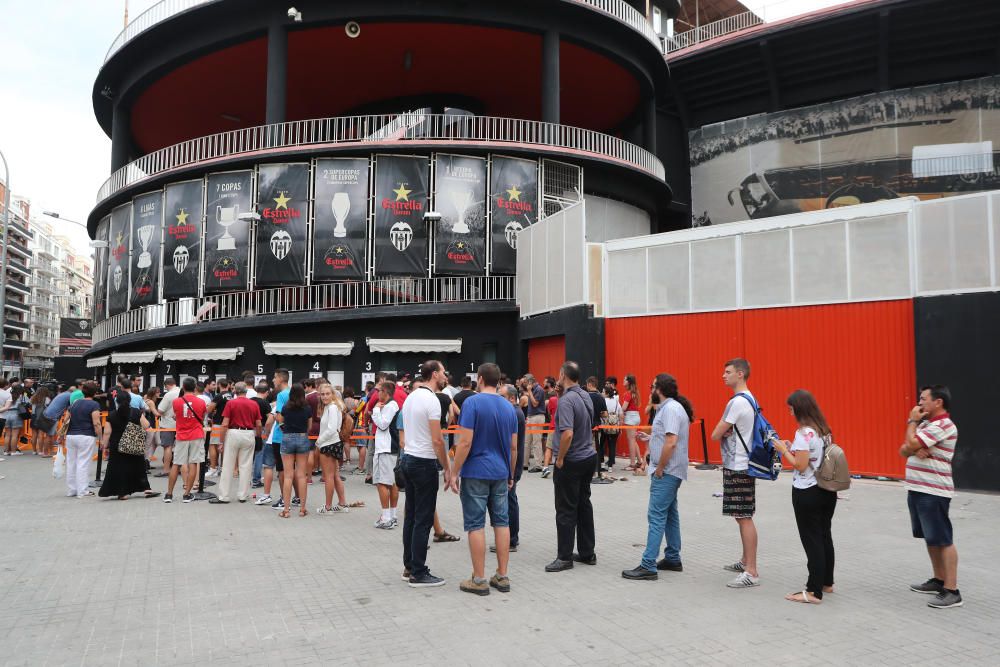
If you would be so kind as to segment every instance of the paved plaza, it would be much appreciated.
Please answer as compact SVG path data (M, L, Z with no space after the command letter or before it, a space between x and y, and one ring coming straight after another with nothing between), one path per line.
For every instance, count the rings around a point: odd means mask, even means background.
M911 593L906 585L931 576L923 544L910 538L904 491L896 482L857 481L836 513L837 591L816 607L786 603L782 595L802 588L807 570L791 512L789 476L775 483L758 483L761 587L748 590L728 590L722 565L740 557L735 522L720 515L721 472L694 470L680 492L684 573L664 573L658 582L625 582L619 572L638 564L646 534L645 511L648 482L641 478L594 488L599 564L548 575L542 569L556 554L551 480L528 474L520 487L522 514L521 548L511 559L512 593L479 597L459 592L457 583L471 572L466 542L433 545L428 557L433 572L448 579L444 588L413 590L401 581L401 529L385 532L371 527L378 514L375 489L348 474L348 495L369 505L345 515L280 518L269 508L247 505L171 504L135 497L127 501L64 498L64 481L51 479L49 463L29 455L0 462L0 493L5 519L2 533L0 665L100 665L519 664L683 664L1000 665L1000 570L997 566L1000 495L960 493L952 505L965 607L941 612L927 607L928 596ZM442 495L438 506L447 529L459 534L462 516L457 495ZM310 486L309 509L318 505L321 484ZM160 492L166 480L150 478Z

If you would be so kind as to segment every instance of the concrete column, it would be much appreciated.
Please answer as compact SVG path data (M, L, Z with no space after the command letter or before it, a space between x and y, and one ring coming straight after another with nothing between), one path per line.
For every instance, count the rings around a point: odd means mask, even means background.
M560 61L559 57L560 37L558 31L548 30L543 34L542 55L542 121L560 124Z
M656 131L657 119L655 93L651 92L648 100L644 101L643 116L643 139L644 145L647 150L655 155L657 154L657 135Z
M116 102L113 107L112 130L111 171L113 173L127 164L132 148L132 143L130 123L130 111L124 104Z
M267 124L286 122L287 61L287 32L285 26L280 24L272 24L268 29L267 79L266 88L266 109L265 120Z

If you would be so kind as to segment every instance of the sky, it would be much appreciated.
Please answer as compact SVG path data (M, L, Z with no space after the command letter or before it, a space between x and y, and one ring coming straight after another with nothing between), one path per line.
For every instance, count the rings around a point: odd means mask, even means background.
M47 210L59 212L63 218L85 222L101 184L110 174L110 142L94 118L91 95L93 82L109 46L123 26L125 0L0 0L0 16L4 17L4 38L0 60L0 148L9 163L13 193L30 198L35 215ZM744 0L744 4L755 10L765 4L772 10L768 18L800 13L844 0ZM89 237L83 229L71 224L58 225L81 248L85 248ZM158 0L129 0L129 14L133 18L155 4Z

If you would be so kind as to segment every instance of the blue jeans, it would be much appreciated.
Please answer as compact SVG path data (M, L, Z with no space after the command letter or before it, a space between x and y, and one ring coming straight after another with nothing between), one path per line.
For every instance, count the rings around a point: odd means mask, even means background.
M486 480L461 478L460 496L463 512L464 531L469 532L483 529L485 525L485 518L488 507L491 520L491 524L494 528L503 527L509 527L508 500L508 484L507 479L495 480Z
M426 563L428 541L432 528L439 486L438 460L434 459L426 459L404 454L400 457L405 480L405 497L403 531L403 565L416 578L429 573Z
M649 523L646 547L642 557L641 566L645 569L655 572L658 553L664 536L667 544L664 553L665 560L672 563L680 563L681 537L677 495L682 479L665 473L660 479L654 475L650 475L650 493L647 518Z
M264 448L261 449L261 450L255 453L253 461L253 482L257 483L262 481ZM263 447L267 448L270 446L266 445Z

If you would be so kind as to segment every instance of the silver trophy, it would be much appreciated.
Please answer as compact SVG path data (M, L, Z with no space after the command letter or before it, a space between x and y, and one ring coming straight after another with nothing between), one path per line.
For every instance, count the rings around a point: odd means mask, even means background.
M230 207L217 206L216 215L216 220L219 225L223 227L225 233L218 239L217 250L236 250L235 239L229 232L229 227L235 223L238 218L239 208L238 204Z
M141 246L142 251L138 259L136 267L140 269L151 267L152 262L151 255L148 250L155 228L153 225L145 225L136 230L137 237Z
M337 222L334 231L335 238L344 238L347 234L347 230L344 223L350 211L351 205L349 193L345 192L339 192L334 195L331 203L332 211Z
M452 227L452 232L458 234L468 234L470 231L464 220L466 212L470 205L472 197L472 192L468 190L450 191L450 200L457 213L457 217L455 222Z

